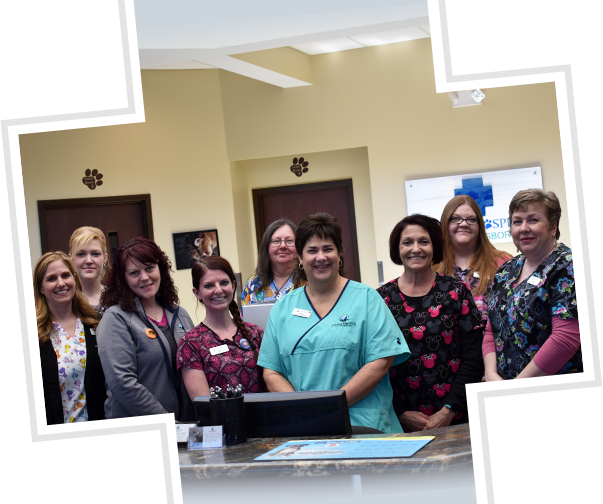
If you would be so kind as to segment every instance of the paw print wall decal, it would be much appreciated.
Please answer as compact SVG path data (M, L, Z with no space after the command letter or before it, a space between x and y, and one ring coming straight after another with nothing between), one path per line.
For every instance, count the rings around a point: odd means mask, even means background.
M87 169L85 172L85 176L82 180L83 184L87 185L92 191L98 186L103 184L102 178L104 176L95 169L93 170Z
M309 169L308 168L309 162L305 161L303 157L298 158L294 158L293 160L293 164L290 168L290 169L297 177L301 177L303 173L307 173Z

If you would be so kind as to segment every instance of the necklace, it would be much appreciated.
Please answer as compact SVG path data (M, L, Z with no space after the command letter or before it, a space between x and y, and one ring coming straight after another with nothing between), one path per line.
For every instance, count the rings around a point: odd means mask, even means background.
M274 279L273 279L272 283L275 289L274 290L276 291L275 294L277 298L277 299L281 297L281 291L289 281L292 275L289 275L289 276L281 286L279 288Z
M159 319L155 314L151 314L150 311L145 310L145 311L149 317L158 322L160 322L162 317L163 308L160 306Z

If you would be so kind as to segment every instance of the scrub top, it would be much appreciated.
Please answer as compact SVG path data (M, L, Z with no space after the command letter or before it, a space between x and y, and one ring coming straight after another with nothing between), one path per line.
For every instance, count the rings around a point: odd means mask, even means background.
M410 357L409 349L392 314L376 291L368 286L352 281L348 281L335 305L325 317L320 318L308 298L305 287L297 289L276 302L270 314L259 354L258 365L283 374L296 391L331 390L340 389L366 364L380 358L396 356L393 366L401 363ZM351 425L371 427L386 433L403 432L392 405L393 392L387 373L369 395L349 408Z

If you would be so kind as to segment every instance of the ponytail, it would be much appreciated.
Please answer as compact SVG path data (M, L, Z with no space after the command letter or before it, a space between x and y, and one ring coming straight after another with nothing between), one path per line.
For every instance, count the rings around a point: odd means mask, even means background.
M239 308L234 298L233 299L229 306L229 310L236 325L239 330L242 334L244 338L248 341L254 353L255 359L257 363L259 357L259 353L256 345L252 342L250 337L249 332L244 322L241 317L240 313Z

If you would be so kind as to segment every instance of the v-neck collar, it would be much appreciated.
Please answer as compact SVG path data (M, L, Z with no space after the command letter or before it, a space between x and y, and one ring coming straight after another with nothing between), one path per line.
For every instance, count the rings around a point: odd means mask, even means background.
M344 286L337 299L331 308L324 317L320 317L320 316L317 311L314 307L308 295L307 290L307 285L304 286L304 293L309 304L312 310L320 320L327 318L336 306L341 298L348 285L350 281L348 278Z
M236 337L239 333L239 329L240 328L236 327L236 331L232 338L233 339L226 339L220 338L220 336L216 333L208 326L202 322L201 321L201 325L203 325L218 341L222 342L229 341L233 343L235 343L235 339Z
M514 284L521 275L522 270L526 260L524 254L520 257L517 263L517 271L514 277L507 280L506 286L508 290L514 290L520 287L525 282L530 279L536 273L540 281L542 281L544 272L549 264L555 263L559 256L558 252L563 245L564 244L559 244L547 257L544 261L540 263L534 271L521 282Z

